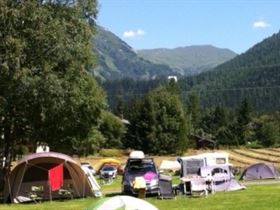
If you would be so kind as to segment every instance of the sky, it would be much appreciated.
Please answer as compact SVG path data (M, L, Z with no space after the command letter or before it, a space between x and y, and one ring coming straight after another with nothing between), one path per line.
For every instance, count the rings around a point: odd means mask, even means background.
M212 45L221 48L228 48L240 54L246 51L255 44L272 35L280 31L280 0L99 0L97 24L101 25L116 35L136 50L141 49L168 48L172 48L196 45Z

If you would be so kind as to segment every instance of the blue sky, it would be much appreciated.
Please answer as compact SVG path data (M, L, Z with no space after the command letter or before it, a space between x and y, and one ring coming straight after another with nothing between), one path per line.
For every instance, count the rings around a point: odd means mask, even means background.
M135 49L172 48L184 46L210 44L222 48L228 48L238 53L244 52L257 43L277 32L280 30L280 0L188 0L99 0L99 13L97 23L111 31Z

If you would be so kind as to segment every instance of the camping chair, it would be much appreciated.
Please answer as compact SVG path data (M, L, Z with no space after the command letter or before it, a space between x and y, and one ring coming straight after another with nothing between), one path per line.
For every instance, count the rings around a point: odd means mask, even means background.
M59 188L58 194L59 194L61 198L68 198L73 199L73 194L72 190L68 189L63 189L62 187L60 190Z
M58 194L61 198L68 198L73 199L73 193L74 195L73 191L73 187L72 184L68 184L68 185L65 186L67 187L59 189Z
M43 186L31 186L31 190L28 192L28 196L32 201L36 203L41 202L41 201L43 198L44 189Z
M113 175L109 174L104 174L102 178L103 182L101 182L105 185L108 185L113 183Z
M207 187L205 179L201 178L196 178L191 180L191 195L194 196L203 196L207 197L208 194Z
M173 190L171 176L164 175L160 175L159 180L159 193L158 198L163 199L169 199L176 198Z

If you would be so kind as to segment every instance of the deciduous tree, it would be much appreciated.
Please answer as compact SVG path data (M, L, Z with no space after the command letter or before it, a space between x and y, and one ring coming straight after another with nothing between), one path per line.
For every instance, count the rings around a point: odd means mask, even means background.
M93 127L98 125L102 110L106 107L104 93L92 76L87 73L87 69L91 67L93 63L92 47L91 40L93 34L92 25L96 16L96 0L84 0L71 1L73 5L69 5L70 1L26 1L2 0L0 4L0 117L1 155L6 159L2 171L4 175L8 172L15 145L19 144L34 145L39 141L47 142L54 148L63 148L69 152L73 150L73 141L86 139Z

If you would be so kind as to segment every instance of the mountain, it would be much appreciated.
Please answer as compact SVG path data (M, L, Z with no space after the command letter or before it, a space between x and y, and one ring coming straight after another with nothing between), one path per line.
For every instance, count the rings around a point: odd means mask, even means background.
M246 97L250 100L255 109L264 111L279 110L280 104L280 93L279 95L280 83L280 32L279 32L267 38L254 46L244 53L227 62L223 63L212 70L193 77L185 78L180 81L181 87L185 90L197 90L201 95L204 105L209 106L212 104L217 104L231 106L233 107Z
M233 58L238 54L228 49L223 49L219 48L209 45L200 45L198 46L179 47L174 49L168 49L164 48L145 50L137 50L138 55L152 62L162 64L169 65L171 68L176 69L183 75L191 75L201 73L213 68Z
M237 56L231 60L224 63L206 72L196 75L179 78L178 85L181 91L183 101L187 101L190 92L195 92L199 95L202 107L210 108L216 106L225 106L235 108L241 104L241 101L247 98L253 107L254 111L262 111L266 112L279 110L280 106L280 31L258 43L244 53ZM149 90L161 83L161 80L146 81L140 84L137 80L120 80L116 82L106 83L105 88L109 93L109 98L112 97L112 102L117 101L111 96L121 96L126 100L133 97L142 96Z
M93 39L94 51L97 57L97 66L92 70L93 74L97 76L103 80L111 80L120 79L126 77L137 79L152 79L160 76L175 75L179 75L173 69L166 65L160 64L155 64L140 57L136 53L132 48L119 38L115 35L109 31L97 25L97 30L96 34Z

